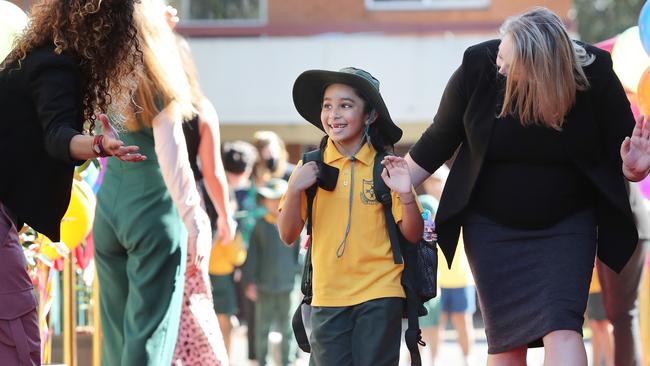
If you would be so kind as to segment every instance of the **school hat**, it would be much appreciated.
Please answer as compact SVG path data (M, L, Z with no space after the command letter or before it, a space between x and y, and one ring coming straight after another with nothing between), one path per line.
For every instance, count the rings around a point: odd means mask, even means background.
M271 200L279 199L285 194L288 188L288 184L285 180L278 178L272 178L263 186L257 189L257 193L261 196L267 199L273 199Z
M308 70L299 75L293 86L293 102L300 115L313 125L324 131L320 117L323 94L327 86L336 83L345 84L351 86L360 92L374 108L378 115L374 123L380 130L382 136L391 144L398 142L402 136L402 131L392 120L379 90L380 82L366 71L352 67L347 67L338 71L316 70Z

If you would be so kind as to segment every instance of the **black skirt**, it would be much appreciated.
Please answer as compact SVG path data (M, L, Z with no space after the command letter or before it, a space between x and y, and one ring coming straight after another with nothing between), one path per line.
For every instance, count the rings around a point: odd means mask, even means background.
M522 346L542 347L542 337L555 330L573 330L581 334L596 249L596 218L593 210L586 210L571 215L548 228L536 230L519 229L505 226L475 212L468 213L464 219L463 234L466 253L476 284L480 307L484 320L488 346L488 353L493 354L509 351Z

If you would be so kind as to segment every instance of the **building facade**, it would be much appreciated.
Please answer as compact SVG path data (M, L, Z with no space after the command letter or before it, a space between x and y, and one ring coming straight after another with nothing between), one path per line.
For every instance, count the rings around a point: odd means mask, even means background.
M381 91L393 118L405 131L402 144L412 144L432 121L447 80L460 63L464 49L472 44L497 37L500 24L509 16L539 5L548 7L570 24L571 1L497 0L172 0L180 12L179 32L188 37L199 69L202 85L207 95L215 104L220 115L224 140L249 139L253 132L260 129L270 129L279 133L295 152L297 146L315 144L323 134L301 119L293 106L291 95L293 82L300 73L309 69L323 69L336 70L349 65L365 69L381 80Z

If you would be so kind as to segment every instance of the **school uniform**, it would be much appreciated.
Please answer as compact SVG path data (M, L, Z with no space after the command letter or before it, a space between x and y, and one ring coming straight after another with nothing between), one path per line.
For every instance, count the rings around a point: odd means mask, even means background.
M395 264L387 231L382 204L374 197L373 182L373 167L376 150L368 144L364 144L352 160L340 153L329 139L323 153L323 162L340 170L335 190L327 191L319 188L313 201L312 216L311 258L313 269L313 292L311 320L312 332L310 336L311 352L310 365L394 365L398 364L404 293L400 280L404 264ZM392 212L396 222L402 220L402 207L396 193L392 192ZM307 198L304 191L301 196L301 218L307 220ZM348 209L351 217L347 240L342 243L346 233ZM285 197L280 202L281 210Z
M447 267L443 256L439 256L438 273L438 284L440 288L440 293L441 311L448 313L467 313L472 314L476 311L475 290L474 282L465 252L462 238L460 237L455 260L451 267Z
M255 343L256 355L260 365L266 365L266 358L268 351L268 335L274 323L282 336L282 365L288 365L292 363L295 355L290 319L291 301L291 293L295 286L295 280L299 265L298 258L300 247L298 242L289 247L280 239L276 223L277 218L269 214L258 220L251 234L247 261L244 270L244 278L246 283L255 284L257 291L257 300L255 304Z

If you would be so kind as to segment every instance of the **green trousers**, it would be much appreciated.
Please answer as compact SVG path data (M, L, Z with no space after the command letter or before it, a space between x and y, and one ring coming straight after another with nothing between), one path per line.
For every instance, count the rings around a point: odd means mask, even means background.
M311 318L312 332L310 336L311 353L309 366L397 366L399 362L399 354L401 334L401 318L403 310L403 298L379 298L356 305L341 307L312 307Z
M291 299L291 292L277 294L267 293L258 290L258 297L255 306L255 346L257 358L261 366L267 365L266 359L268 351L268 336L270 331L273 326L282 334L281 353L282 366L290 365L295 359L295 350L293 339L293 335L290 321Z
M109 166L98 196L98 205L93 232L96 264L99 281L101 320L103 334L102 349L102 366L141 366L145 365L170 366L176 342L181 313L186 254L187 233L163 183L156 165L150 166L145 162L128 166ZM129 170L138 168L137 172Z

